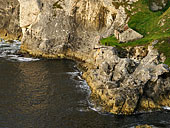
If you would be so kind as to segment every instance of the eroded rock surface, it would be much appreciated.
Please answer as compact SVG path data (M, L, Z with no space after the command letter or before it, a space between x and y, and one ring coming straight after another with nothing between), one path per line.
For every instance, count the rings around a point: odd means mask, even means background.
M22 35L21 28L19 26L19 4L18 0L0 0L0 38L1 38L9 40L17 39L21 38L21 33Z
M25 49L28 49L51 54L61 53L69 48L73 50L78 50L76 49L88 51L92 49L98 43L101 38L110 36L114 34L114 30L124 31L124 28L127 24L128 18L124 8L121 5L117 8L114 6L112 0L99 0L95 1L91 0L85 0L81 1L77 0L46 0L30 0L28 1L24 0L20 0L20 25L23 31L23 37L22 41L24 45ZM133 40L143 37L141 36L137 36L133 35L135 36L126 39L126 37L121 40L122 42L126 42L129 40Z

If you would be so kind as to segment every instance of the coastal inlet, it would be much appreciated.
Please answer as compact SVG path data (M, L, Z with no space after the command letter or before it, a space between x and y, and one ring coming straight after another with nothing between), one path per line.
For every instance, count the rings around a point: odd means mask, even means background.
M170 127L170 112L167 110L162 112L146 113L128 116L111 115L107 113L102 113L99 108L101 107L95 108L93 102L90 101L90 94L91 92L86 82L81 77L81 73L76 67L76 63L70 60L62 59L64 60L52 60L32 58L24 57L18 53L20 46L20 42L14 40L13 43L6 43L3 39L0 44L0 127L3 128L68 128L66 127L73 128L134 128L138 125L142 125L147 124L156 128L166 128Z

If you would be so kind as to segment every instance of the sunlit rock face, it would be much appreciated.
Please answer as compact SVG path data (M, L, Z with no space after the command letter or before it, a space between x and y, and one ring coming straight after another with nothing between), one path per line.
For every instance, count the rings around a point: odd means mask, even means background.
M21 36L21 28L19 26L19 2L16 0L0 0L0 38L7 39L7 40L12 39L19 39Z
M116 10L112 6L112 10L108 9L102 2L89 0L81 1L72 0L70 1L42 1L44 0L38 1L34 0L28 1L20 0L21 7L20 24L23 29L24 36L23 40L23 44L29 49L47 53L54 54L62 52L68 48L75 49L73 50L80 49L88 49L92 47L98 42L102 34L107 34L107 30L111 27L113 20L114 20L112 16L116 14ZM28 11L24 9L28 8ZM32 8L31 11L29 8Z
M110 36L114 34L114 29L121 31L127 23L128 18L125 12L125 9L121 6L115 8L114 4L113 4L112 0L84 0L82 1L76 0L30 0L28 1L24 0L20 0L20 25L22 28L24 36L22 40L23 44L23 49L31 50L33 51L52 54L62 53L67 49L88 51L93 48L98 43L101 38ZM139 37L135 38L138 39Z
M164 9L168 3L170 1L166 0L149 0L149 4L150 10L155 11L159 11Z

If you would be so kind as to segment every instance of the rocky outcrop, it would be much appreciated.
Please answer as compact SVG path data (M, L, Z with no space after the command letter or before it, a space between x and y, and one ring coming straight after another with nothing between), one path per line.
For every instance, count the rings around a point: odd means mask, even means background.
M135 57L129 53L125 55L113 47L107 47L98 45L99 40L102 38L113 34L116 30L125 35L121 35L121 41L126 43L127 40L135 40L135 37L143 37L130 28L126 29L128 18L123 7L121 5L117 7L112 0L82 0L84 1L74 0L20 0L20 25L22 28L23 35L22 42L22 50L26 51L34 55L40 55L46 57L57 57L57 56L69 58L74 58L83 62L82 66L86 69L83 76L89 84L93 92L103 103L103 107L108 111L117 114L130 114L141 108L144 109L157 109L163 106L170 106L169 89L170 82L168 73L169 71L169 67L161 63L162 61L161 57L158 52L154 50L154 46L150 46L147 50L143 52L143 48L138 48L138 50L133 50L136 56ZM138 0L126 0L127 5L137 1ZM130 38L125 38L122 36L128 36ZM128 32L132 30L132 33Z
M160 63L160 56L157 51L153 49L153 46L148 46L148 54L142 59L138 62L132 59L128 58L120 58L118 54L116 49L112 47L98 47L94 54L93 58L95 58L94 62L96 67L94 69L89 68L87 72L85 72L83 76L91 86L92 90L104 103L103 103L106 107L108 111L118 114L122 113L123 114L130 114L134 112L140 108L147 109L156 109L161 108L161 106L165 105L169 106L170 101L169 96L169 91L170 80L168 76L161 76L164 74L169 72L169 67L166 65ZM159 96L164 95L163 98Z
M149 0L149 4L150 10L155 11L159 11L164 9L168 3L170 1L166 0Z
M117 9L113 4L112 0L99 0L95 1L91 0L85 0L81 1L77 0L69 0L65 1L57 0L30 0L28 1L24 0L20 0L20 25L23 31L23 37L22 41L24 46L29 49L45 53L55 54L58 53L62 53L65 49L70 48L73 50L80 50L87 51L93 48L98 43L101 38L114 34L114 30L122 31L124 27L127 24L128 18L125 12L125 10L121 5ZM136 39L134 35L132 40L139 39L139 35ZM122 41L127 42L126 37Z
M127 42L132 41L143 38L143 36L132 29L131 28L127 28L127 29L121 32L120 32L116 30L115 30L114 34L115 36L119 41L120 42Z
M22 31L21 33L21 28L19 26L19 4L18 0L0 0L0 20L1 18L0 23L0 38L2 38L8 40L20 39L21 37Z

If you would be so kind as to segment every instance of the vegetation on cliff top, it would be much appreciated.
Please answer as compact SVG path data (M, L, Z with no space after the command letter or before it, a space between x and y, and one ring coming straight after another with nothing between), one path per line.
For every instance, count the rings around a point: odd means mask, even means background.
M127 12L130 17L130 19L128 23L129 27L144 35L144 38L134 41L126 43L119 43L117 39L113 36L106 38L102 39L101 42L102 44L107 45L123 47L131 46L144 45L149 45L152 41L156 40L160 41L159 42L156 46L159 52L164 53L165 57L166 55L166 61L164 62L170 66L170 23L170 8L168 10L168 6L169 8L170 6L170 1L167 7L164 10L156 12L149 11L148 0L141 0L139 1L132 6L134 7L133 10L131 12Z

